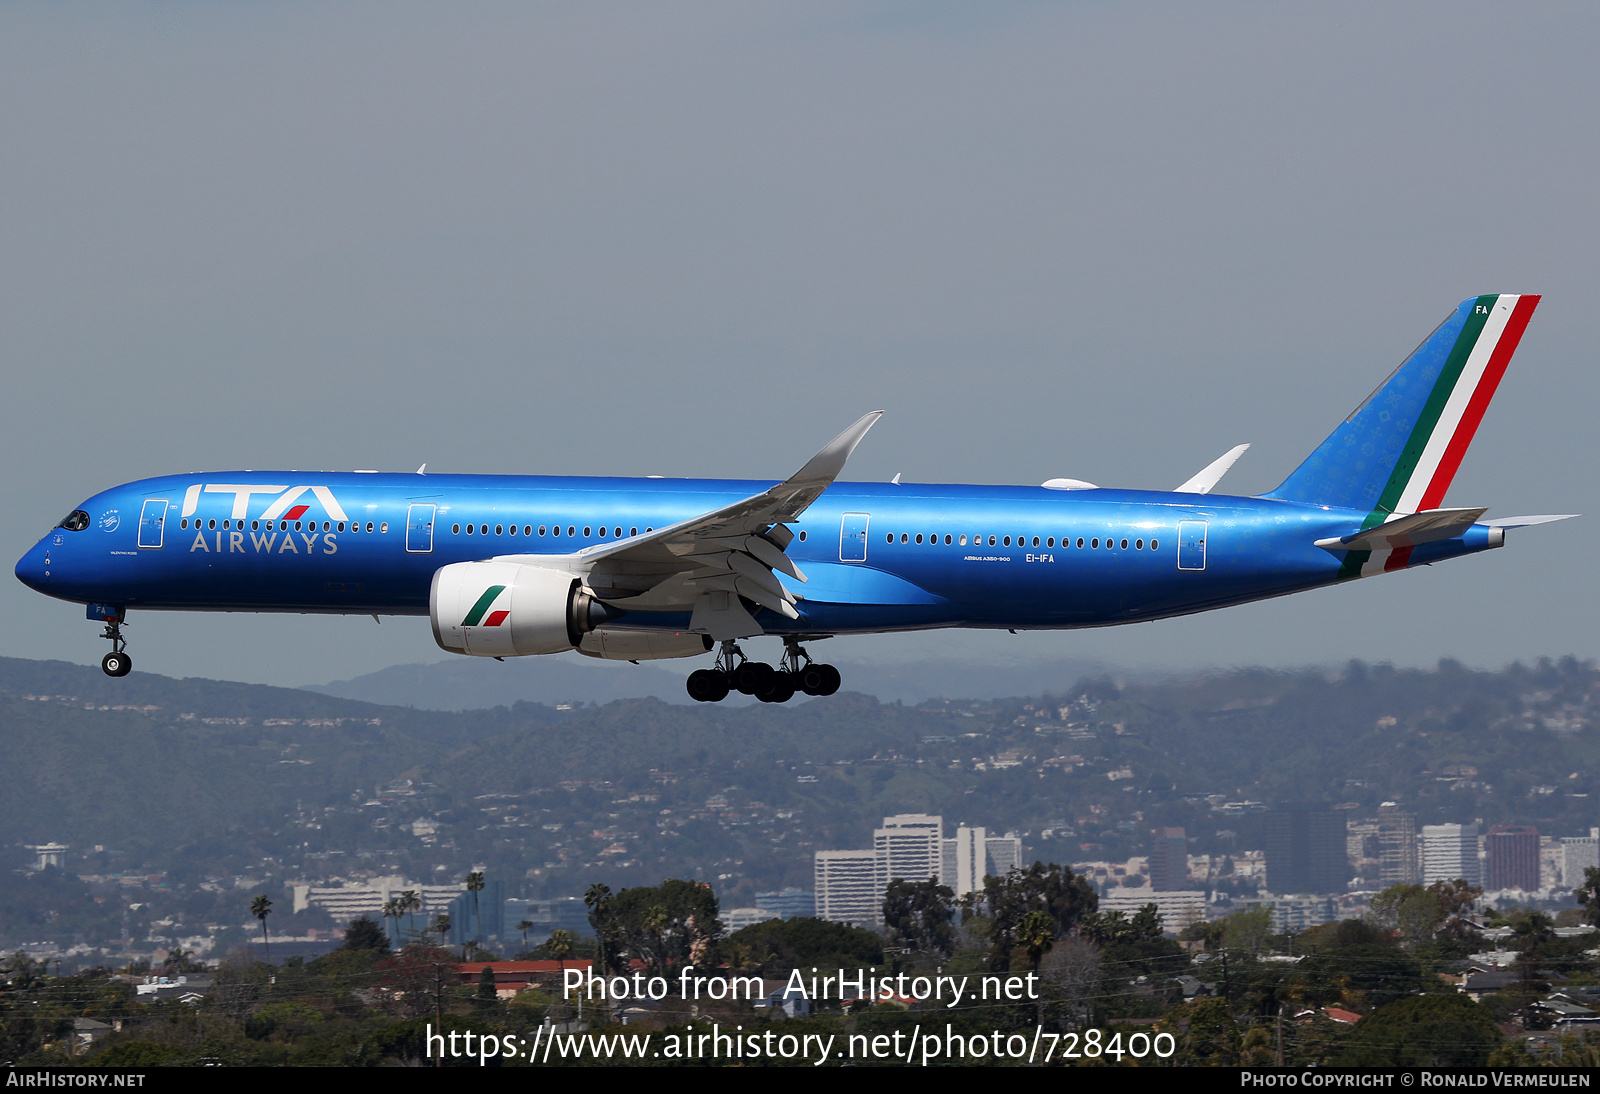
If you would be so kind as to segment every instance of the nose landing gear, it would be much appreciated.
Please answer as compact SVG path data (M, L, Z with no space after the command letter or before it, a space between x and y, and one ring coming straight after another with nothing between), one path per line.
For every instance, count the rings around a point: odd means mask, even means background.
M125 617L125 609L94 605L89 608L91 618L101 619L106 623L101 637L112 642L114 648L102 659L101 666L106 675L113 677L122 677L128 675L132 667L131 657L126 653L126 643L121 630Z

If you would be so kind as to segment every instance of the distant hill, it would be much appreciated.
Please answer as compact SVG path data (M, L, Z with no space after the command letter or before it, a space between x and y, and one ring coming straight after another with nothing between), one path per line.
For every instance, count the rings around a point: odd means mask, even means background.
M575 656L517 658L498 663L492 659L456 657L442 662L399 665L347 680L308 686L304 690L348 699L433 710L456 711L508 706L522 700L547 704L603 704L621 699L654 697L673 704L691 703L684 689L684 674L647 664L609 663ZM872 695L881 701L916 703L928 698L985 699L1065 690L1077 679L1106 672L1105 666L1083 660L999 666L954 660L898 664L838 663L847 690ZM751 702L737 695L730 702Z

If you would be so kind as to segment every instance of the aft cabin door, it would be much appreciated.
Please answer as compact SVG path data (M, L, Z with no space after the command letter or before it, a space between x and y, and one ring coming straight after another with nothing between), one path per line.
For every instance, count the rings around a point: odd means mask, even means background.
M436 507L431 504L414 504L409 507L406 528L406 552L411 553L431 553L433 544L433 530Z
M867 555L867 539L870 515L865 513L844 513L842 517L840 537L840 562L865 562Z

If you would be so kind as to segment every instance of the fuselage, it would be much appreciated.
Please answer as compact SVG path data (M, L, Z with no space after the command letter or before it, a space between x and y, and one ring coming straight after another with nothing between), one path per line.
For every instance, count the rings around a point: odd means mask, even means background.
M432 575L446 564L508 556L563 556L674 524L767 490L769 481L238 471L152 478L106 490L80 504L84 527L56 527L18 562L16 575L32 588L63 600L131 609L427 615ZM803 513L787 552L810 580L781 579L797 597L798 621L762 609L756 616L768 633L859 633L944 627L1057 628L1100 626L1175 616L1289 593L1338 581L1344 554L1317 547L1314 542L1357 532L1368 512L1272 499L1127 490L837 482ZM1462 537L1418 545L1407 564L1423 564L1499 545L1486 526L1474 525ZM683 628L688 613L634 611L618 621L629 627Z

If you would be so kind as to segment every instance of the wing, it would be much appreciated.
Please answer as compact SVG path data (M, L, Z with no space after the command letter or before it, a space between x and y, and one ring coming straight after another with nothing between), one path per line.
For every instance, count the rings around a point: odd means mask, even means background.
M587 582L596 597L612 606L631 611L694 611L698 620L704 612L733 612L729 626L760 634L746 610L730 597L713 598L707 594L731 593L792 619L799 619L793 595L777 580L776 571L803 583L807 579L785 553L794 535L785 525L796 520L835 481L856 446L884 412L877 410L864 416L828 444L791 477L761 493L697 517L632 538L589 547L570 557L587 572ZM690 626L721 638L717 626Z

